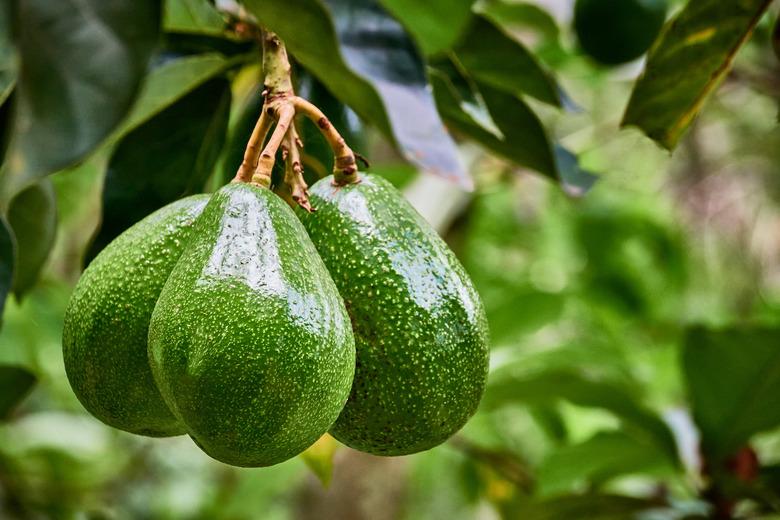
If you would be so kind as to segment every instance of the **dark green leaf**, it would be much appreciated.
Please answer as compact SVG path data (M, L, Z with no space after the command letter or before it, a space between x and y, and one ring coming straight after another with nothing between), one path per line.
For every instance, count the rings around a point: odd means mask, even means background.
M51 180L47 178L29 186L12 199L8 213L8 221L13 231L17 244L16 269L14 274L13 289L18 300L36 283L53 246L56 233L57 221L56 198Z
M36 381L35 375L22 367L6 365L0 365L0 421L7 420L14 409L21 401L32 389Z
M143 88L129 116L113 136L116 139L120 138L171 105L209 79L222 73L234 63L218 54L204 54L180 58L166 62L149 73Z
M584 484L599 485L612 478L623 475L640 473L644 474L673 469L663 452L659 452L658 447L635 438L621 431L600 432L580 443L557 448L548 455L539 466L537 476L538 492L543 495L550 495L573 491Z
M380 0L384 7L406 27L420 45L422 50L425 54L430 55L450 49L456 42L468 23L472 15L471 10L474 0L430 0L426 1L408 0Z
M650 137L669 150L675 148L681 136L695 118L709 95L726 75L737 52L746 41L757 23L770 4L772 0L745 0L737 2L725 2L721 0L692 0L672 21L668 22L648 55L645 71L634 87L622 124L637 126Z
M228 80L214 77L124 137L117 147L109 162L103 194L103 218L100 230L90 249L88 260L92 258L116 236L136 222L157 209L185 195L201 192L212 171L225 140L231 95Z
M565 190L574 195L581 195L588 191L596 181L596 176L580 167L574 154L551 142L539 118L521 98L486 85L477 85L493 120L501 133L501 138L489 131L462 108L461 99L449 78L442 74L434 73L431 77L438 108L450 126L517 164L533 169L560 182Z
M17 72L17 59L16 54L11 37L12 33L11 28L11 1L0 2L0 106L3 106L6 100L10 95L16 82Z
M246 0L245 5L265 25L278 33L294 57L322 82L333 94L356 111L363 119L376 125L387 135L394 138L406 159L425 170L453 180L465 186L471 186L471 181L458 158L457 149L443 126L428 88L421 58L401 26L381 9L375 1L330 0L326 3L334 12L338 26L334 28L328 10L317 0L288 0L273 6L260 0Z
M8 295L12 288L15 259L16 256L15 251L16 246L14 237L11 229L5 218L0 215L0 323L1 321L5 303Z
M657 505L647 500L615 495L588 494L584 495L574 495L529 503L518 509L516 518L521 518L525 520L565 520L578 519L599 520L627 520L644 511L657 507Z
M756 433L777 427L780 423L780 329L748 328L741 329L709 330L701 328L694 328L687 333L683 354L683 368L692 404L694 419L701 433L702 447L708 455L717 458L726 457L741 447Z
M483 83L512 94L527 94L547 103L557 106L562 106L560 89L548 71L543 69L534 56L522 44L505 33L491 21L481 16L475 16L464 36L453 52L471 77Z
M502 0L486 0L477 5L478 12L486 16L502 27L533 30L545 38L551 40L555 40L559 37L560 31L558 26L552 15L541 7L531 3Z
M163 26L166 31L201 34L218 35L223 34L225 27L225 23L221 15L213 5L206 0L165 0L163 22Z
M556 370L522 378L505 376L489 383L481 407L485 410L491 410L509 403L533 406L554 403L559 400L565 400L580 406L604 409L612 413L623 421L625 429L633 436L655 445L666 455L669 461L677 462L677 452L675 440L666 424L652 411L646 408L634 399L628 389L620 385L605 381L592 380L571 371Z
M21 65L17 87L18 101L14 143L10 152L8 183L5 194L14 194L36 178L64 168L79 160L101 143L130 110L146 70L149 58L158 41L161 9L159 0L139 0L132 2L108 2L100 0L27 0L19 3L16 24Z

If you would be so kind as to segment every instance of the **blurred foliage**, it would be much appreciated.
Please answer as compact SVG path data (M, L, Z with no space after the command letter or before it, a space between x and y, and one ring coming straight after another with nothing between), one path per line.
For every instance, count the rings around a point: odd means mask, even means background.
M32 158L22 170L4 163L0 247L0 400L0 518L439 519L611 519L776 518L780 513L780 418L777 405L780 368L780 132L776 119L780 69L771 44L776 12L761 17L769 2L739 2L742 15L725 18L738 2L671 2L671 17L647 61L610 69L598 67L579 49L570 24L573 3L565 0L450 2L315 0L243 2L248 10L284 37L295 60L299 92L316 102L379 173L410 194L425 216L445 212L440 230L463 262L484 300L491 328L492 370L482 407L465 428L445 445L411 457L383 459L356 453L327 436L300 457L268 469L239 469L213 462L186 438L148 439L113 430L88 416L70 390L61 359L61 329L64 310L91 243L96 247L159 206L192 191L215 189L232 177L260 107L261 78L255 45L235 30L235 20L204 0L167 0L162 11L164 37L147 69L115 56L128 28L143 11L121 14L102 32L91 17L81 39L67 40L91 1L61 19L64 41L46 42L52 55L32 53L33 31L23 28L15 55L8 28L0 33L0 150L20 117L51 113L10 146L10 156ZM309 182L329 171L332 158L310 123L299 121ZM79 82L90 73L98 94L115 93L110 109L96 110L94 93ZM627 105L626 119L676 151L672 156L634 129L618 130ZM476 186L469 194L423 175L418 170ZM135 59L150 52L147 43L135 42L123 50ZM36 21L49 2L19 3ZM30 73L48 66L54 87ZM71 132L51 148L54 127ZM0 27L15 15L3 3ZM138 34L157 34L144 19ZM34 65L19 75L19 56ZM26 182L52 172L41 184Z

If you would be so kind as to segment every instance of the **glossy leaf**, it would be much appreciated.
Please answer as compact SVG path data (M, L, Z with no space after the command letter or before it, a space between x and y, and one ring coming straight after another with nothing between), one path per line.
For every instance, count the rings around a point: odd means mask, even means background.
M302 453L301 457L308 467L318 478L324 487L328 487L332 479L333 471L334 457L339 447L338 443L330 434L325 434L320 438L314 444Z
M552 142L538 117L521 98L486 85L477 85L486 104L491 117L501 134L500 137L487 129L462 108L462 99L447 76L435 73L431 77L438 108L450 126L513 162L537 171L559 182L566 191L574 195L581 195L587 192L596 181L596 176L580 167L576 157L571 152Z
M472 77L480 82L509 93L530 95L544 102L557 106L562 106L560 89L551 75L521 43L508 35L493 22L482 16L475 16L461 41L453 51L459 61Z
M89 260L120 233L155 210L185 195L201 192L214 167L225 140L231 96L229 82L223 78L214 78L205 83L124 137L115 150L109 162L103 193L103 218L100 230L90 249Z
M319 0L287 0L274 6L260 0L246 0L245 5L262 23L279 34L294 57L322 82L330 91L367 121L376 125L387 135L395 140L406 159L427 171L447 178L467 187L472 185L459 158L456 147L444 128L427 85L422 59L399 23L382 10L375 1L329 0L326 4L333 12L338 25L334 27L328 10Z
M17 30L21 65L17 87L18 106L14 132L15 138L10 151L7 193L14 194L36 178L67 167L82 158L102 142L130 110L146 71L149 59L158 41L161 9L159 0L139 0L132 2L109 2L102 0L66 0L54 2L47 0L27 0L17 3L17 17L14 25Z
M16 256L15 251L16 246L12 230L6 219L0 215L0 324L2 320L2 315L7 297L11 290L13 281L13 276Z
M471 10L474 0L430 0L421 2L416 0L380 0L382 4L393 16L399 20L414 37L425 54L430 55L450 49L456 42L466 27L472 15Z
M702 446L707 454L716 458L728 456L741 447L756 433L780 426L780 328L753 328L714 330L695 328L687 333L682 360L684 373L692 404L694 419L701 433Z
M548 496L573 491L584 484L589 484L589 488L602 484L615 477L622 475L656 473L660 470L673 468L658 447L635 438L620 431L600 432L580 443L560 447L551 452L542 462L538 469L537 485L539 494Z
M56 199L51 179L45 178L20 192L11 202L8 213L8 221L13 231L17 246L16 267L13 284L13 291L19 300L37 281L53 246L57 227L57 216Z
M736 2L725 2L721 0L699 0L690 2L672 21L668 22L649 54L644 72L634 87L622 124L637 126L651 138L667 149L672 150L701 109L707 98L729 71L735 55L751 34L753 29L772 0L747 0Z
M29 394L36 382L36 376L22 367L7 365L0 365L0 421L7 420L17 405Z
M654 444L673 462L677 462L677 452L675 440L666 424L653 412L637 402L625 387L606 381L591 380L574 372L562 370L556 370L522 378L506 376L489 383L481 407L487 411L510 403L535 406L552 404L563 399L579 406L598 408L609 411L622 420L625 430L635 437Z
M165 0L164 7L163 26L166 31L188 33L214 35L221 35L225 28L225 21L215 7L207 0Z

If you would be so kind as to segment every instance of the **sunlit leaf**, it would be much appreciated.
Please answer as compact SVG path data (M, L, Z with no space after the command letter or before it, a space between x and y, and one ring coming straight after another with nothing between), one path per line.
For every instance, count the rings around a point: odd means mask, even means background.
M575 491L579 487L589 484L590 487L604 483L614 477L629 474L646 474L674 470L663 453L659 451L657 446L644 442L620 431L603 431L579 443L556 448L543 460L538 470L538 491L542 496L546 496Z
M46 178L31 185L16 196L11 202L8 213L8 221L13 231L17 246L17 258L13 284L13 291L19 300L37 281L48 257L54 242L57 224L57 215L54 189L50 179Z
M693 328L687 335L682 357L683 368L692 404L694 419L701 432L701 442L706 454L716 458L725 457L737 450L756 433L780 426L780 329L770 328L751 328L716 330Z
M160 0L140 0L132 2L109 2L98 0L66 0L53 2L48 0L27 0L17 3L17 16L14 26L17 32L21 64L17 86L18 102L14 133L15 139L9 154L9 169L5 189L6 197L17 192L36 178L64 168L79 160L101 143L129 111L136 96L153 50L158 40L161 10Z
M645 71L634 87L622 124L636 126L661 145L670 150L675 148L680 138L701 109L707 98L729 71L735 55L746 41L757 23L770 4L772 0L745 0L737 2L725 2L721 0L691 0L675 18L667 23L648 56Z
M324 487L328 487L331 481L333 472L333 460L339 445L335 439L327 434L325 434L301 454L302 459L322 483Z
M166 31L201 34L216 35L223 34L225 27L225 21L215 7L207 0L166 0L164 4L163 26Z
M36 381L36 376L29 371L21 367L8 365L0 365L0 421L7 420L14 409L28 394L33 387Z
M677 464L677 450L674 438L667 425L655 413L636 401L627 388L607 381L592 380L571 371L556 370L523 377L506 376L490 382L481 405L482 410L491 410L510 403L533 406L545 404L549 405L563 399L579 406L603 409L612 413L622 421L626 430L636 437L653 444L673 462Z

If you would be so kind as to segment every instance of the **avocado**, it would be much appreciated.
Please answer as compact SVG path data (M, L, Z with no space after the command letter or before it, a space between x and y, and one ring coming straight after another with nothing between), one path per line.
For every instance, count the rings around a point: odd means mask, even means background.
M355 349L349 319L339 293L300 222L283 200L267 189L244 183L231 183L216 192L198 220L190 242L165 284L152 316L149 333L149 356L153 375L167 403L184 424L193 440L211 457L229 464L248 467L275 465L304 451L332 426L347 399L354 375Z
M616 65L628 62L640 57L649 49L658 35L665 21L667 8L666 0L577 0L574 11L574 28L581 46L585 52L595 60L606 65Z
M195 195L170 204L141 220L110 243L91 263L81 277L70 299L64 318L63 351L66 373L76 395L87 410L106 424L133 433L151 436L167 436L183 434L185 430L169 410L156 387L148 364L147 337L150 317L161 290L189 238L194 222L208 201L208 195Z
M489 359L487 323L481 301L466 272L445 243L389 182L377 176L362 174L361 182L340 187L334 186L332 176L320 180L310 189L310 199L316 210L311 214L300 211L299 215L340 291L352 321L357 351L356 373L349 400L330 433L341 442L355 449L378 455L403 455L422 451L440 444L462 427L476 410L486 383Z

